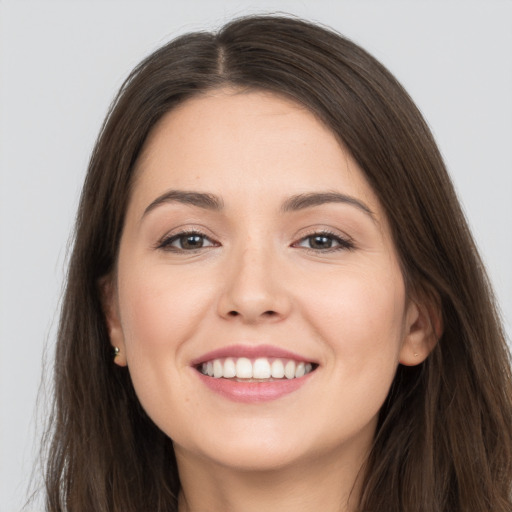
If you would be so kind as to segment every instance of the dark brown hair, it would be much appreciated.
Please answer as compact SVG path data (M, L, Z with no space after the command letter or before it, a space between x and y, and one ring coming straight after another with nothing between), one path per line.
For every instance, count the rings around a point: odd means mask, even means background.
M400 366L381 412L373 449L365 467L360 512L510 512L512 472L512 384L509 354L487 278L437 147L419 111L394 77L363 49L329 29L287 16L257 16L235 20L216 33L192 33L170 42L145 59L127 78L110 110L95 146L81 198L56 350L55 373L55 403L50 425L45 478L48 511L94 512L175 512L180 484L171 440L152 423L138 402L127 369L114 366L97 283L114 269L136 161L151 129L166 112L192 96L223 86L271 91L291 98L311 110L336 134L360 166L387 213L409 293L429 297L442 312L444 333L426 362L416 367Z

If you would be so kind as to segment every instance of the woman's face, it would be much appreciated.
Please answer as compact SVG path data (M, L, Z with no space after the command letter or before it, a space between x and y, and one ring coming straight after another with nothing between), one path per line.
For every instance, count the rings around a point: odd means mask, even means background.
M159 428L172 438L179 462L197 460L246 469L278 468L300 461L309 463L333 456L361 460L373 439L377 416L399 364L418 364L426 357L420 309L406 297L402 276L386 219L376 197L356 164L331 132L307 110L289 100L269 93L220 90L186 101L163 118L150 135L137 166L137 176L127 212L113 286L107 286L107 316L112 344L122 349L115 362L127 365L141 404Z

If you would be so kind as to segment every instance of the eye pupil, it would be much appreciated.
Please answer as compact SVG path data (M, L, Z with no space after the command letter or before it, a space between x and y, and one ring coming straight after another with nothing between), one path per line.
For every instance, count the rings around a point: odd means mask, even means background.
M332 247L333 242L332 238L324 235L316 235L309 237L309 239L310 247L316 249L327 249Z
M194 234L185 235L180 238L180 244L183 249L195 249L200 248L204 245L204 240L202 236Z

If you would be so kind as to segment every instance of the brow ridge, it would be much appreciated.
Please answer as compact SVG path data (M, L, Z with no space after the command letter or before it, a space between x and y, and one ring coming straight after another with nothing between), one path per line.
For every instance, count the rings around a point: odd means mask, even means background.
M351 196L337 192L327 191L329 192L314 192L295 195L287 199L283 204L281 208L282 212L288 212L297 211L320 205L331 203L345 203L356 207L361 210L375 220L375 216L372 210L363 202Z
M282 213L297 211L330 203L345 203L356 207L368 215L375 221L375 215L370 208L360 200L348 195L332 191L325 192L313 192L294 195L286 199L281 206ZM152 210L163 204L176 202L201 208L214 211L221 211L224 207L224 201L218 196L214 194L193 191L179 190L169 190L154 200L144 211L143 217L147 215Z
M213 194L191 191L169 190L150 203L143 213L143 217L160 205L167 203L171 203L176 202L209 210L218 211L222 210L224 206L223 200L219 197Z

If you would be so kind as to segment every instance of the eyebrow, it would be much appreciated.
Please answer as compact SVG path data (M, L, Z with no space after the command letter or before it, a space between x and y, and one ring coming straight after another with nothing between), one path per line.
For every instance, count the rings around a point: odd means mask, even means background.
M375 216L371 209L363 202L351 196L342 193L327 191L329 192L317 192L305 193L291 196L285 200L281 207L281 211L284 213L303 210L312 207L330 203L342 203L354 206L369 216L375 221ZM193 206L212 211L221 211L224 207L224 201L219 197L213 194L191 191L169 190L151 202L142 215L142 219L151 211L163 204L176 202L187 205Z
M201 208L214 211L219 211L223 209L224 205L223 200L217 196L213 194L190 191L170 190L155 199L145 210L142 216L143 219L150 211L163 204L176 202Z
M370 208L363 202L349 195L328 191L330 192L314 192L295 195L287 199L283 204L281 208L283 212L297 211L312 207L330 203L345 203L356 207L368 215L375 221L376 219L374 214Z

